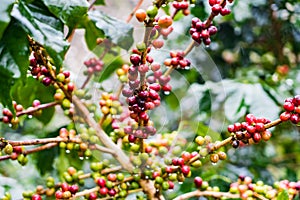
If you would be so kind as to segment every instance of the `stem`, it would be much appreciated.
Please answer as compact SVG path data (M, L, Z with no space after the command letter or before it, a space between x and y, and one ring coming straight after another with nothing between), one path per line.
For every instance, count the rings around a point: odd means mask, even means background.
M130 161L127 155L117 146L103 130L99 125L91 116L88 110L84 104L75 96L73 98L73 102L78 112L81 114L85 121L88 125L96 130L96 134L104 145L105 146L115 152L115 158L119 161L123 168L130 172L134 171L133 170L133 166Z
M184 56L188 55L191 51L196 45L197 43L193 40L184 51Z
M282 122L281 119L277 119L269 123L264 125L265 129L267 129L275 126L281 123Z
M254 191L253 196L261 200L268 200L268 199L261 195L255 192Z
M115 166L117 167L109 168L108 168L101 170L101 174L106 174L119 171L122 169L122 166Z
M109 114L104 114L106 115L103 115L99 122L99 125L102 127L103 124L108 115Z
M35 107L31 107L27 109L16 113L17 118L18 117L26 114L32 114L37 111L40 110L41 110L51 107L55 106L59 104L59 102L52 102L43 104L40 105ZM2 119L4 118L0 118L0 121L4 120Z
M125 85L123 82L119 87L116 93L116 97L118 100L120 96Z
M196 190L191 192L183 194L175 198L174 200L181 200L188 199L193 197L197 197L206 196L217 198L225 197L230 198L238 198L241 196L238 194L232 194L228 192L222 192L208 191L204 191Z
M33 153L44 150L52 148L58 145L58 143L49 143L44 145L28 150L24 151L23 154L27 155Z
M84 89L90 80L92 76L92 74L88 74L88 75L82 86L81 85L80 89Z
M127 23L129 23L132 18L137 10L138 10L141 5L142 5L143 1L144 0L139 0L139 1L135 7L129 15L126 20Z
M97 144L93 144L95 145L90 145L91 149L95 149L105 153L109 153L110 154L115 155L115 152L110 149L107 148L99 145Z
M54 143L65 142L82 143L81 139L77 138L64 138L58 137L56 138L50 138L36 139L24 141L12 141L8 140L7 142L13 146L17 146L32 145L43 144Z
M96 187L89 189L83 190L85 191L77 192L72 198L73 200L77 199L79 197L87 195L93 192L97 192L100 188L97 186Z
M232 136L229 137L224 140L220 142L219 142L213 146L213 148L209 151L212 152L228 144L232 141Z

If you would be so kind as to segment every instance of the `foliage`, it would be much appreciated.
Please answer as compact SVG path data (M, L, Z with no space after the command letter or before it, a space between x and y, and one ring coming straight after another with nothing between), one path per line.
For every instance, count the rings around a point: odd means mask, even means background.
M266 191L254 193L254 198L269 198L273 188L278 188L277 199L297 198L300 186L294 186L299 179L299 122L295 125L289 121L276 123L269 127L273 137L268 141L233 149L237 131L226 131L228 125L243 121L248 113L271 120L263 125L272 124L287 109L282 107L285 100L300 93L300 30L299 5L293 1L261 1L239 0L227 5L232 10L231 14L224 16L214 14L208 0L186 1L156 1L146 9L142 29L134 25L138 21L123 10L109 7L103 0L92 1L78 0L21 0L17 1L3 0L0 10L0 100L3 112L1 119L0 146L4 155L0 155L0 197L10 191L12 199L33 198L32 194L26 195L26 190L35 191L37 183L45 186L42 193L52 197L62 187L61 182L66 182L70 185L78 184L81 191L95 187L99 178L109 179L105 170L117 169L116 174L121 172L129 184L122 185L123 178L115 182L119 197L123 195L130 199L145 195L155 198L146 184L153 184L165 198L172 199L182 195L193 194L195 198L201 195L215 197L221 191L230 198L238 197L244 199L242 189L252 183L257 187L264 186ZM151 76L161 85L160 97L152 97L153 110L145 107L147 115L138 110L137 121L145 123L144 129L154 126L157 133L152 136L139 136L136 130L126 132L129 117L128 104L131 95L138 96L142 92L155 90L148 87ZM204 22L211 17L212 22L204 30L216 26L218 32L210 37L209 43L205 36L192 40L190 34L192 17L197 17ZM22 149L15 157L24 168L11 158L18 149L6 155L8 143L18 147L18 141L29 141L40 146ZM171 172L161 180L152 174L157 171L163 175L169 165L176 168L176 181L183 182L170 191ZM185 161L184 165L174 164L170 158L180 157L184 152L199 152L195 158L189 157L190 161ZM140 66L144 64L153 69L151 59L160 64L164 74L156 75L154 70L147 72L148 80ZM129 77L130 83L141 81L131 94L122 96L122 89L135 88L127 85ZM139 79L130 80L130 65L138 67ZM197 175L203 179L198 190L190 184ZM186 64L176 68L166 61L175 58ZM212 157L217 155L219 159L224 151L228 154L226 160L215 163ZM186 2L190 8L176 10L176 3ZM84 57L85 61L69 56L78 48L80 57ZM197 163L202 166L191 167L192 177L183 167ZM138 12L139 5L134 9L126 0L130 11ZM154 19L156 7L161 11L158 19ZM128 18L126 22L119 18L118 11ZM79 40L73 41L82 31L83 42ZM12 112L12 117L4 111L6 107ZM56 141L42 143L47 137ZM162 79L170 74L170 83ZM57 188L53 184L49 177L54 177ZM196 44L197 39L203 42L200 46ZM178 50L185 50L182 57ZM164 12L169 16L162 20ZM152 46L151 52L147 52L148 46ZM222 145L215 141L227 141ZM251 182L247 182L244 177L251 178ZM41 74L43 66L47 72ZM149 103L145 98L141 104ZM76 167L75 173L69 168ZM87 193L86 198L94 199ZM130 110L135 110L129 102ZM120 164L124 170L118 171ZM19 111L17 105L23 105ZM158 47L163 40L163 47ZM297 113L296 108L290 113ZM146 162L150 156L151 163ZM71 194L76 197L77 191ZM33 141L36 137L41 141ZM234 191L237 186L240 191ZM145 194L138 189L144 189Z

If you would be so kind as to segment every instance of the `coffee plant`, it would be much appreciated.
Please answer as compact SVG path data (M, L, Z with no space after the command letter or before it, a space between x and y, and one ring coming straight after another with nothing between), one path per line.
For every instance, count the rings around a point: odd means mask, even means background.
M190 199L275 199L284 200L300 198L300 156L299 151L300 99L300 8L298 1L282 0L251 1L247 0L160 0L146 1L62 0L2 0L0 15L0 99L1 103L0 162L0 196L1 200L82 199L92 200L101 199L173 199L177 200Z

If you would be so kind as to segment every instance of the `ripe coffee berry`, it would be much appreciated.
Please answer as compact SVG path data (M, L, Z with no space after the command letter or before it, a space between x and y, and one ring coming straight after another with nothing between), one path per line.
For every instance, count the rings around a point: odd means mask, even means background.
M195 177L194 179L194 183L197 188L201 188L203 181L201 177Z

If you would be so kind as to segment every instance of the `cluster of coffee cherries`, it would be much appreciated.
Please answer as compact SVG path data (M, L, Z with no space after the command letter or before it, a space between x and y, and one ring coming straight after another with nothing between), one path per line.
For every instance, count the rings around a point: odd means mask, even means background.
M101 112L105 115L110 115L108 114L114 115L118 115L122 113L123 111L122 105L121 104L117 98L112 94L111 93L103 92L100 99L99 104L101 108Z
M96 199L100 197L116 197L123 198L127 196L128 194L128 190L132 189L136 189L140 187L138 183L131 179L130 180L126 180L126 174L119 172L120 173L114 172L109 172L107 173L103 171L107 169L114 166L110 165L109 161L104 159L103 161L99 162L93 162L89 165L92 171L91 176L98 187L98 190L89 194L89 195L85 197L90 200L92 200Z
M61 149L65 149L67 153L69 153L73 150L78 152L78 154L79 158L83 159L85 156L85 158L89 158L91 155L92 154L90 149L88 147L88 143L84 142L79 143L75 143L70 141L66 142L61 142L60 141L59 146ZM59 131L59 137L62 138L66 138L71 139L77 137L78 137L77 132L73 129L68 130L67 128L61 128Z
M300 122L300 95L296 95L295 97L291 98L287 98L284 103L283 106L283 107L285 111L280 115L280 119L283 121L288 121L289 119L292 123L297 124Z
M189 8L188 10L189 4L190 3L186 0L182 1L174 1L172 5L173 5L173 6L177 11L182 10L182 13L185 15L189 15L190 13Z
M191 34L193 40L200 44L203 42L206 45L210 45L211 41L210 36L215 35L217 32L217 27L211 24L207 25L206 26L206 22L202 22L200 19L195 17L195 18L192 19L191 29L190 27L189 33Z
M164 65L169 67L171 66L175 68L188 69L190 69L190 65L191 65L190 61L184 57L184 53L183 51L179 51L175 52L176 51L171 51L170 54L171 58L169 58L164 61Z
M56 200L57 199L70 199L73 195L77 193L79 189L79 186L75 184L73 185L69 185L68 183L64 182L65 183L61 183L60 188L60 190L57 190L55 193Z
M223 16L229 15L232 12L227 8L225 7L227 3L227 1L225 0L226 1L218 0L209 0L209 4L211 7L211 13L215 16L216 16L220 14ZM229 3L231 3L234 1L232 0L228 0Z
M237 182L231 183L230 187L229 192L235 194L239 194L241 199L246 200L255 198L254 194L258 194L259 195L263 198L270 199L277 199L278 195L284 190L288 191L289 199L293 199L299 192L300 188L300 182L291 182L287 180L283 180L281 181L275 182L273 186L271 186L266 184L262 181L253 182L252 178L248 176L244 176L240 175Z
M128 81L128 76L127 74L129 69L129 65L127 64L123 64L121 68L117 69L116 73L121 83L127 83Z
M214 146L220 141L216 141L215 143L212 142L212 138L208 135L204 136L197 136L195 139L196 144L198 144L199 145L197 149L201 158L205 158L208 154L209 156L209 158L212 163L216 163L220 160L225 160L227 157L226 153L222 151L219 151L217 152L213 150Z
M53 77L55 75L51 74L51 71L53 71L56 69L50 69L39 62L39 60L36 55L37 55L34 51L33 55L35 56L30 59L30 66L29 70L30 70L32 76L43 83L45 86L49 86L50 84L54 84L55 82L59 82L65 84L63 85L68 85L70 82L70 72L68 71L61 71Z
M124 88L122 91L123 96L127 97L126 100L129 106L130 114L130 118L137 122L132 126L126 127L125 132L128 134L132 134L137 137L146 138L150 135L154 135L156 131L152 124L152 123L149 119L148 110L151 110L160 105L160 97L158 93L160 90L160 85L156 83L150 82L147 83L146 74L149 71L149 63L152 71L160 68L160 65L153 63L153 58L147 55L146 60L148 64L142 64L141 55L137 54L132 54L130 57L131 65L128 70L129 88ZM143 83L139 82L144 79ZM140 77L140 80L137 78Z
M88 60L84 61L84 65L88 68L86 69L88 70L84 71L84 74L89 75L89 76L93 74L97 75L102 71L104 64L105 63L101 60L97 58L91 58Z
M270 123L270 120L267 119L262 117L256 117L252 114L247 114L245 118L245 122L240 123L238 122L228 126L228 131L233 134L232 141L232 145L235 149L236 148L240 145L240 142L244 142L242 143L247 144L250 142L253 142L258 143L262 139L265 141L269 140L272 135L270 131L265 128L265 124Z
M7 155L10 155L10 159L13 160L17 160L19 164L23 166L27 164L28 160L28 157L24 154L24 150L25 150L23 146L13 146L3 139L4 140L0 141L0 147L2 151L0 151L0 154L2 154L2 152Z
M10 127L14 128L14 129L18 127L19 121L19 117L17 116L14 117L12 111L11 112L8 108L4 108L2 111L3 116L2 118L2 122L10 125ZM32 106L27 108L26 113L29 115L37 116L41 115L42 111L41 109L35 110L35 108L39 106L41 104L39 100L34 100L32 104ZM14 110L16 113L16 114L20 113L25 110L24 109L22 105L16 103L18 102L14 101L12 102Z

